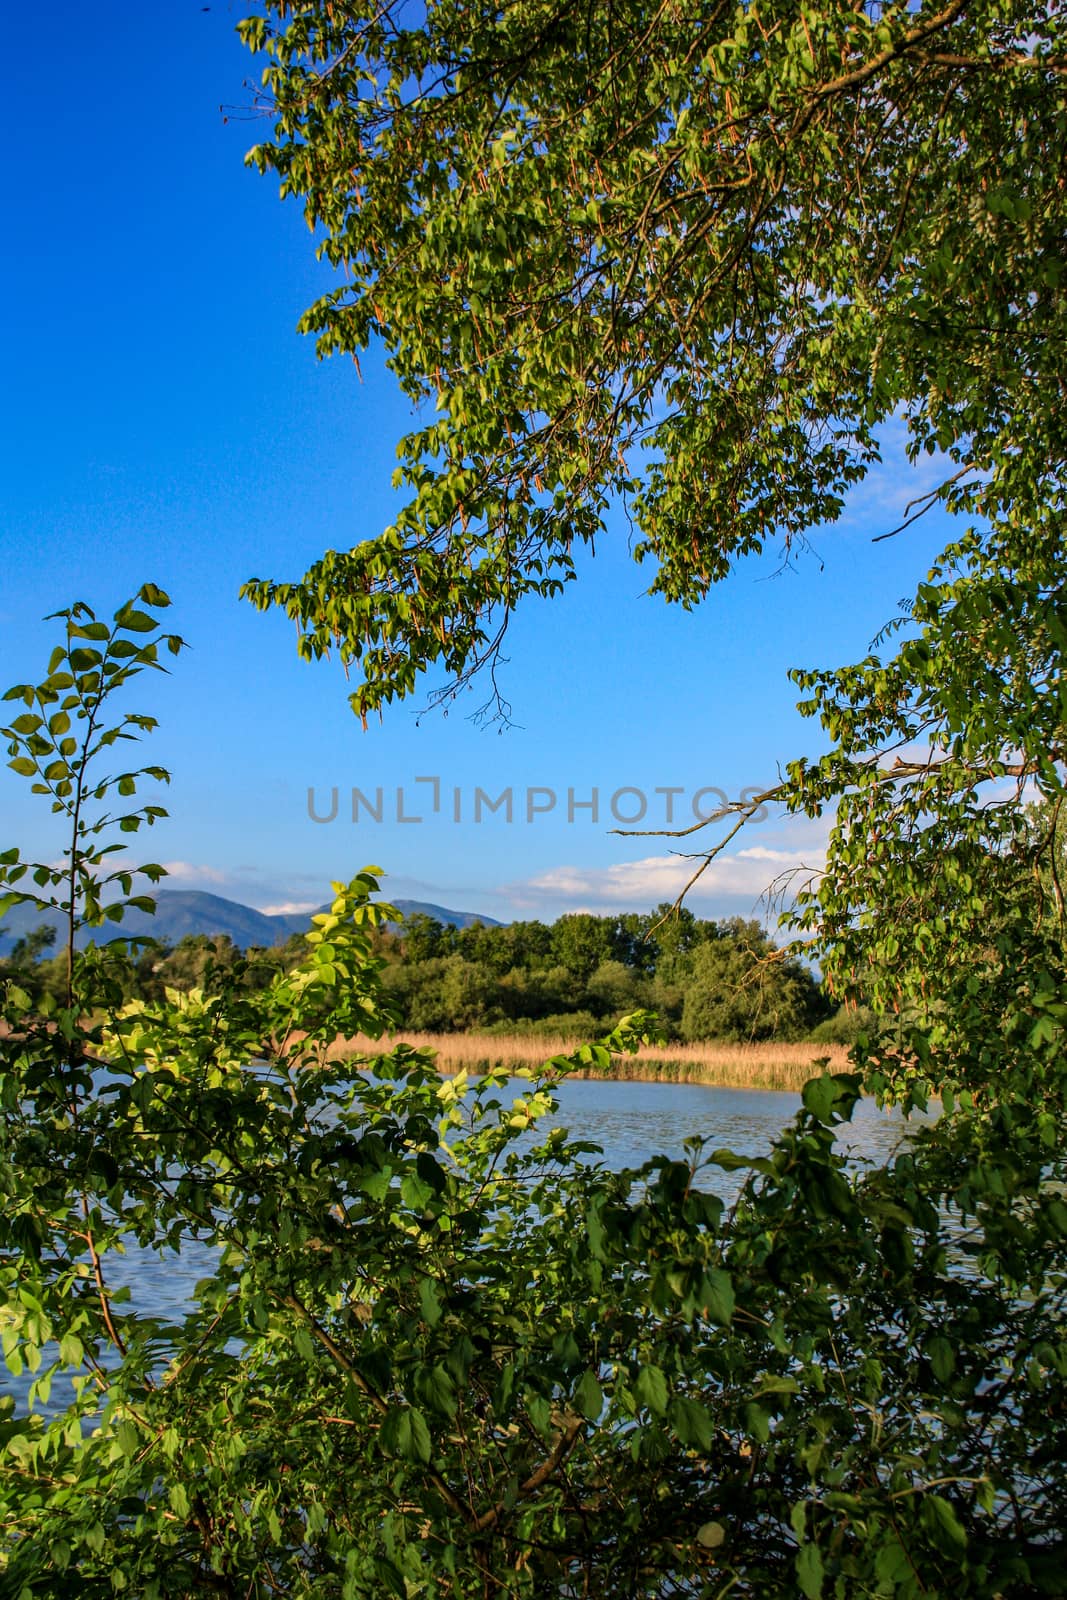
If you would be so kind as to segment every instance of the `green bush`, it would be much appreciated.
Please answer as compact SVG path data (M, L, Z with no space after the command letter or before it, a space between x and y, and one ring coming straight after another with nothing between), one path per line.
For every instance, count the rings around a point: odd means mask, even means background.
M551 1039L558 1038L577 1039L596 1036L602 1029L602 1020L586 1010L554 1014L534 1019L528 1018L508 1019L489 1026L483 1031L491 1035L504 1036L511 1034L533 1039Z
M857 1043L861 1036L873 1036L877 1027L877 1018L870 1009L861 1005L843 1005L829 1018L820 1023L808 1036L812 1042L836 1044L851 1046Z

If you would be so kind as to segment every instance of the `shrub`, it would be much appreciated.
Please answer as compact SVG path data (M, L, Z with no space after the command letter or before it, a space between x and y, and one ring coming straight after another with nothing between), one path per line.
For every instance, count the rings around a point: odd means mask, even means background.
M818 1043L841 1044L850 1046L856 1044L860 1037L873 1035L877 1025L877 1018L870 1008L859 1005L841 1005L833 1016L825 1020L812 1030L809 1036L812 1041Z

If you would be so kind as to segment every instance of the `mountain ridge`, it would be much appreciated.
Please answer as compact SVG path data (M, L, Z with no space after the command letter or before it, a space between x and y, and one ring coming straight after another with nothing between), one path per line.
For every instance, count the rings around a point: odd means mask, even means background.
M243 950L252 945L271 947L283 943L293 934L309 929L312 916L329 905L301 913L267 913L207 891L160 889L155 892L156 915L130 909L121 925L107 924L101 929L82 930L77 942L81 947L94 937L102 944L121 937L150 937L173 945L188 934L227 935ZM40 912L30 907L16 906L0 922L0 957L8 953L16 941L41 925L54 926L60 939L64 920L59 912ZM482 914L455 910L431 903L397 898L390 902L405 916L424 914L460 929L479 922L486 926L501 926L497 920Z

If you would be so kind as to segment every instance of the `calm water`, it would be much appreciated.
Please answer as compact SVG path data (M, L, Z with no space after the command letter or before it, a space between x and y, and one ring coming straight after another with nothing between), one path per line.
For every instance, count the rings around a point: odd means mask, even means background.
M566 1127L573 1138L597 1142L603 1149L603 1160L611 1169L637 1165L656 1154L682 1158L684 1139L696 1135L712 1139L711 1148L728 1147L743 1156L761 1156L800 1107L798 1094L697 1085L626 1082L592 1079L566 1081L556 1090L560 1105L554 1122ZM132 1304L140 1311L166 1318L177 1316L192 1297L196 1283L212 1271L213 1250L191 1244L177 1257L158 1258L140 1250L110 1261L107 1274L112 1287L129 1286ZM858 1103L851 1124L839 1135L855 1163L882 1163L904 1136L906 1124L898 1114L880 1112L872 1101ZM729 1202L746 1175L713 1171L703 1181ZM0 1367L0 1391L24 1397L27 1379L16 1382ZM524 1092L529 1084L515 1080L515 1093Z
M636 1165L656 1154L683 1157L683 1140L694 1135L711 1138L713 1148L727 1147L744 1156L761 1156L800 1108L800 1097L796 1093L722 1088L697 1084L640 1083L592 1079L566 1081L556 1091L561 1105L556 1121L567 1127L573 1137L594 1140L603 1147L605 1164L613 1168ZM852 1124L839 1136L855 1162L882 1163L904 1136L906 1125L899 1115L879 1111L872 1101L862 1100L855 1109ZM745 1175L721 1174L721 1185L739 1185Z

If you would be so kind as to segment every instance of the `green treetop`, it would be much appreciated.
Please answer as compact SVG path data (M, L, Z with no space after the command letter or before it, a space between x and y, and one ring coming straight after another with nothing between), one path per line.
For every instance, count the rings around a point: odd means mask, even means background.
M985 0L867 5L585 3L528 0L502 7L452 0L409 9L398 3L268 3L241 31L268 59L264 82L275 131L249 158L302 200L326 258L347 276L304 316L322 351L358 354L379 341L402 387L420 409L419 426L400 443L397 481L410 495L395 524L317 562L300 583L253 582L246 591L257 605L281 604L299 623L306 655L335 648L363 674L351 698L361 716L410 691L421 667L442 668L454 686L494 656L512 610L525 593L554 593L573 573L574 544L599 534L612 507L625 504L655 591L689 606L744 553L838 516L848 491L878 459L886 422L897 417L906 453L941 452L945 480L930 498L985 525L985 544L1013 566L1021 546L1055 548L1063 455L1065 54L1062 17L1046 6Z

